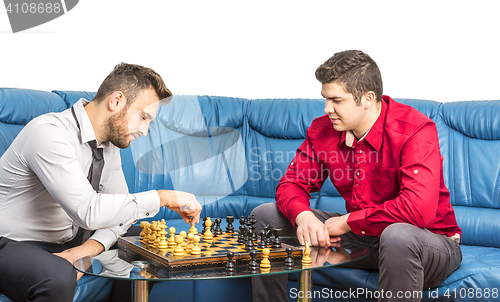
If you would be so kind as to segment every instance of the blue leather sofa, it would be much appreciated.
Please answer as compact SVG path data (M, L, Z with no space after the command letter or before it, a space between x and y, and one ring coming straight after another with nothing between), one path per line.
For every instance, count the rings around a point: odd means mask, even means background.
M218 217L235 216L248 216L253 208L262 203L274 202L275 188L306 134L306 130L314 118L323 115L324 100L302 99L266 99L254 100L224 97L192 96L176 96L169 106L161 107L147 137L142 137L133 142L130 148L122 150L122 165L131 193L153 189L175 189L194 193L203 206L202 216ZM463 231L462 240L463 261L460 267L437 288L423 291L423 301L498 301L500 285L500 221L497 217L500 206L500 101L476 101L441 103L433 101L399 99L398 101L411 105L434 120L438 129L441 151L444 158L444 175L459 224ZM36 116L51 111L59 111L68 108L81 97L92 99L93 92L60 91L48 92L19 89L0 89L0 153L1 155L25 123ZM150 295L150 301L251 301L251 284L249 279L208 281L181 281L156 283ZM378 273L357 269L334 268L313 272L314 289L331 288L338 296L360 288L373 292L377 290ZM312 207L334 212L345 213L344 201L328 179L321 191L313 194L310 202ZM109 282L104 279L88 278L78 285L75 301L99 301L109 295ZM190 228L174 214L162 208L158 215L147 220L166 219L168 225L180 230ZM372 297L351 296L338 301L377 301ZM289 288L297 287L297 276L293 273L289 277ZM96 298L86 296L97 292L101 295Z

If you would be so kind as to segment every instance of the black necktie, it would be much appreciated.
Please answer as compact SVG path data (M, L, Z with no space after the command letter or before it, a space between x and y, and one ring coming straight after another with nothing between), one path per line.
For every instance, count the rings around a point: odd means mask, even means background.
M97 148L97 142L98 141L94 140L87 143L91 147L92 153L92 162L88 174L87 178L91 185L93 189L97 192L99 192L99 186L103 168L104 167L103 148ZM89 230L84 230L83 238L82 243L83 243L90 237L92 232ZM71 109L76 122L77 126L80 131L80 138L81 136L81 129L78 121L73 107Z
M99 190L100 179L102 174L102 171L104 166L103 149L101 148L97 148L97 142L98 141L94 140L87 143L91 147L93 159L89 170L87 178L91 185L94 190L98 192ZM80 131L80 138L81 136L81 129L73 107L71 109L78 128Z
M97 148L97 142L98 141L94 140L87 143L91 148L93 157L92 161L87 178L94 190L98 192L99 190L100 179L102 174L103 166L104 168L103 149L101 148Z

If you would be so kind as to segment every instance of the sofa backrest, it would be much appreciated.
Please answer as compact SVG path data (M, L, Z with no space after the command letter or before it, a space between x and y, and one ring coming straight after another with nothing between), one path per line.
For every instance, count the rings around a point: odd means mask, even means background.
M0 157L6 151L12 142L25 125L34 118L40 115L50 112L64 111L67 107L63 100L56 94L50 92L26 89L6 88L0 88Z
M463 232L462 243L472 245L500 247L500 218L500 209L500 101L466 101L445 103L441 105L439 114L435 121L438 129L441 152L444 158L444 178L451 195L451 202L455 210L457 221Z

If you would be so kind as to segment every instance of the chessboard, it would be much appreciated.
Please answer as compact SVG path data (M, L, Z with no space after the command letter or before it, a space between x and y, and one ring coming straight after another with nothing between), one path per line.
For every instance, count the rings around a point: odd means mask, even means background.
M155 267L168 271L202 269L213 267L224 267L228 261L228 252L232 252L230 260L236 265L245 264L252 260L250 256L250 251L255 250L257 255L256 260L263 260L263 251L266 247L269 251L268 259L272 263L278 261L282 262L287 258L301 259L302 253L302 248L293 246L283 243L279 240L280 231L274 230L274 237L270 237L270 228L261 233L261 240L252 240L257 238L252 229L252 224L245 225L246 221L242 218L239 232L234 232L231 223L233 219L229 216L229 230L223 231L211 228L211 218L205 217L204 227L208 230L203 233L199 234L193 226L189 231L189 237L185 230L176 235L174 228L169 228L170 236L167 241L166 231L164 231L167 227L163 221L154 222L150 225L146 222L142 224L143 230L140 236L122 237L118 238L119 257L130 262L139 260L146 261ZM220 224L220 218L215 220ZM157 234L152 234L155 229Z

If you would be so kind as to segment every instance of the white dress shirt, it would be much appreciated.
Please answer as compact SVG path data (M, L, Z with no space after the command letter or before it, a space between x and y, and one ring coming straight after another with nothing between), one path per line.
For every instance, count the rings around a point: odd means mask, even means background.
M160 201L156 190L134 194L129 194L122 168L119 148L108 142L100 145L103 150L105 164L100 182L99 192L94 191L87 178L92 159L92 151L87 142L96 139L93 128L84 108L88 101L82 99L73 106L81 128L81 132L70 109L57 113L49 113L35 118L26 125L0 159L0 235L15 240L32 240L59 243L69 242L76 234L79 226L85 229L97 230L91 238L103 244L106 250L138 219L154 216L159 210Z

